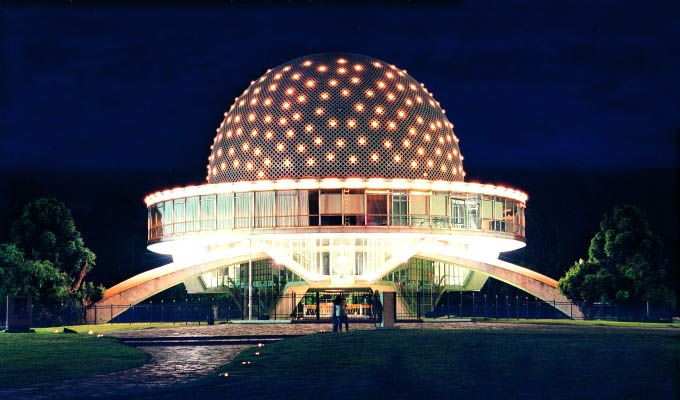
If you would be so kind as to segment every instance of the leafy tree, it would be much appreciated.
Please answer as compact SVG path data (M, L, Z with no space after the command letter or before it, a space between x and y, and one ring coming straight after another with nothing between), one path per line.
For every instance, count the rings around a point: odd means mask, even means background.
M85 281L86 274L95 266L96 255L85 246L81 234L77 229L70 212L64 204L52 198L41 198L27 204L18 220L13 223L11 230L12 243L0 246L0 277L4 281L0 286L0 295L11 294L30 294L39 302L55 304L60 303L71 304L75 303L88 304L101 298L104 288Z
M613 209L605 214L600 224L600 231L592 238L589 248L587 261L582 259L572 265L564 276L559 281L559 288L569 299L590 304L597 302L622 304L671 303L674 297L665 280L667 275L667 261L663 257L663 244L659 237L653 234L642 211L633 205L622 205Z

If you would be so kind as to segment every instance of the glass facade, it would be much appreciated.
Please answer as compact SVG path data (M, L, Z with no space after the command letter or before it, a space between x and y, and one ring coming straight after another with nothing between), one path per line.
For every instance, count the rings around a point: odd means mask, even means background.
M503 197L481 194L438 192L352 190L329 189L325 190L294 190L224 193L175 199L151 205L148 213L149 241L167 236L192 232L240 229L269 229L281 227L333 226L406 226L450 230L461 229L505 232L525 236L525 207L521 202Z

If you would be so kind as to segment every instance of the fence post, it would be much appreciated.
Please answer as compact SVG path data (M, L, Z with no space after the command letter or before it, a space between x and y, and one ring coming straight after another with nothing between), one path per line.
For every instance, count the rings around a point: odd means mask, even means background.
M96 304L95 303L94 310L94 323L96 326L97 322L97 308L98 308Z
M519 306L518 295L516 295L516 316L518 320L520 319L519 310Z
M472 317L475 318L476 316L476 310L475 297L475 293L473 290L472 295Z
M461 290L460 295L460 318L462 318L463 314L462 301L463 303L463 295Z
M317 291L316 294L316 317L317 321L320 320L320 300L319 291Z
M417 307L416 314L417 320L420 320L420 307L421 309L420 300L420 292L416 292L416 309Z
M484 297L485 313L485 318L488 318L487 300L487 295L485 294L484 293Z
M496 320L498 320L498 296L496 293L495 298L495 312Z
M448 292L447 295L447 319L450 319L450 297L451 292Z
M130 304L130 309L129 307L130 315L130 326L132 323L133 318L134 320L134 308L132 304Z

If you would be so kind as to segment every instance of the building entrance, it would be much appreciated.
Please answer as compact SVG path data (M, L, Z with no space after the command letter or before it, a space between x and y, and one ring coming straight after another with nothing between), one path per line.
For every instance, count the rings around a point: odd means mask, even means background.
M355 322L370 322L371 310L371 297L373 293L370 288L325 289L320 289L310 288L303 296L297 304L295 312L294 320L301 322L308 321L331 321L333 301L337 296L344 296L347 304L347 312L349 320Z

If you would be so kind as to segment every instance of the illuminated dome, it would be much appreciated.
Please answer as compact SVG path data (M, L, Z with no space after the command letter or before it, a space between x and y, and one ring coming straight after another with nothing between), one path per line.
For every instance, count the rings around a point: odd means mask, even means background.
M207 180L211 183L308 178L373 178L463 181L462 158L452 124L427 89L401 69L377 59L355 54L322 53L295 59L268 71L247 88L226 113L214 139L209 159Z

